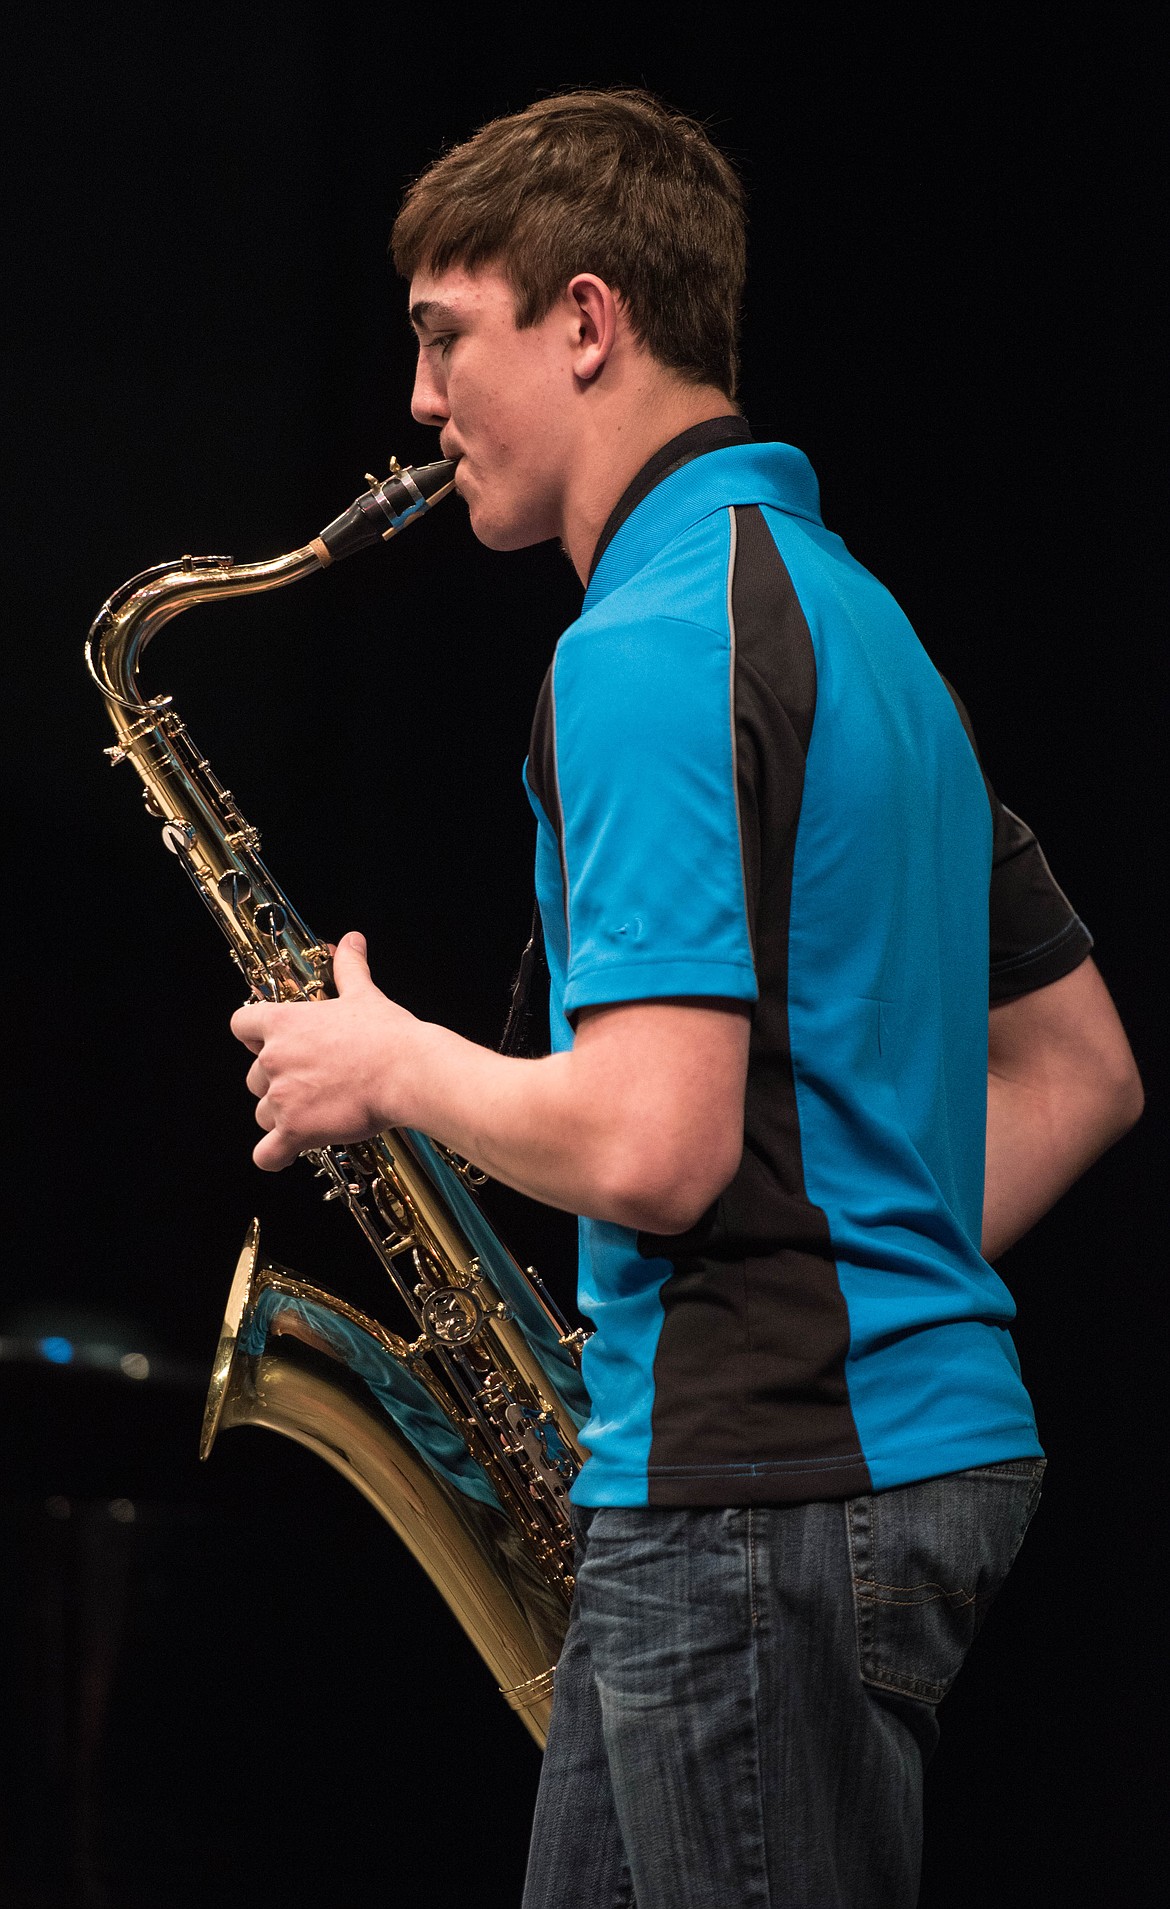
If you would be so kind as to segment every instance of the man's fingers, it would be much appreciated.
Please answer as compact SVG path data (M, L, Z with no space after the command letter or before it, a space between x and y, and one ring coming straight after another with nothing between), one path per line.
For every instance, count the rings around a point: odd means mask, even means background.
M254 1054L259 1054L264 1044L263 1024L267 1006L261 1003L249 1003L236 1010L229 1021L232 1034Z
M261 1170L273 1172L280 1171L298 1157L299 1148L274 1131L266 1134L253 1151L253 1161Z
M245 1085L257 1098L261 1098L267 1093L270 1083L268 1075L260 1058L256 1058L247 1072Z
M333 958L333 979L340 997L370 982L370 978L365 937L355 930L345 934L337 945Z

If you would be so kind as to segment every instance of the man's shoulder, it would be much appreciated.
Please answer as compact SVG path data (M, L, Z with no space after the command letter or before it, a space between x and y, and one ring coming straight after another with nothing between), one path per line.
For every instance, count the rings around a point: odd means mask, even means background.
M565 630L558 646L558 657L567 646L604 647L621 638L621 632L678 621L695 624L725 635L727 574L731 548L729 510L724 505L672 526L667 534L645 539L627 561L623 575L606 590L587 594L579 616Z

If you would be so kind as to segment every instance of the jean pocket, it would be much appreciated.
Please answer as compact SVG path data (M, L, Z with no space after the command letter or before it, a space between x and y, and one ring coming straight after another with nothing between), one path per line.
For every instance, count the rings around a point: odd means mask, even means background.
M988 1609L1009 1571L1039 1499L1045 1461L1032 1459L989 1465L849 1500L846 1509L860 1674L872 1687L936 1704L947 1694Z

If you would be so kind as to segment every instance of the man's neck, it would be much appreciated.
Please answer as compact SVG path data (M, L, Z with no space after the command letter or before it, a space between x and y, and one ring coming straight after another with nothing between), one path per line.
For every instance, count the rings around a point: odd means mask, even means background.
M637 403L599 406L586 435L582 455L566 497L563 545L583 585L588 581L597 542L616 504L649 459L672 439L694 426L716 417L736 415L737 407L716 387L689 385L671 377L656 390L639 393Z

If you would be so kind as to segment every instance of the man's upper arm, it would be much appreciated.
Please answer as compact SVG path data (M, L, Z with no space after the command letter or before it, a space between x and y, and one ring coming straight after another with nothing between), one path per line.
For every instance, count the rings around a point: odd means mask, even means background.
M990 1012L986 1170L982 1236L984 1255L993 1260L1032 1226L1095 1159L1124 1134L1142 1111L1142 1088L1132 1054L1109 995L1091 959L1049 985L993 1007Z
M638 1001L580 1010L572 1062L614 1138L613 1175L626 1186L630 1197L646 1203L641 1231L676 1234L692 1225L733 1178L742 1157L750 1017L745 1003L707 999Z
M738 812L733 737L732 654L726 636L702 623L648 614L633 622L583 621L559 646L554 666L556 796L560 809L569 944L563 1008L571 1018L588 1005L695 997L754 999L756 989Z
M989 1073L998 1079L1045 1094L1072 1117L1075 1109L1099 1108L1102 1119L1122 1118L1122 1132L1141 1109L1141 1088L1131 1050L1110 995L1092 958L1087 958L1070 973L1048 985L992 1006L989 1016Z

